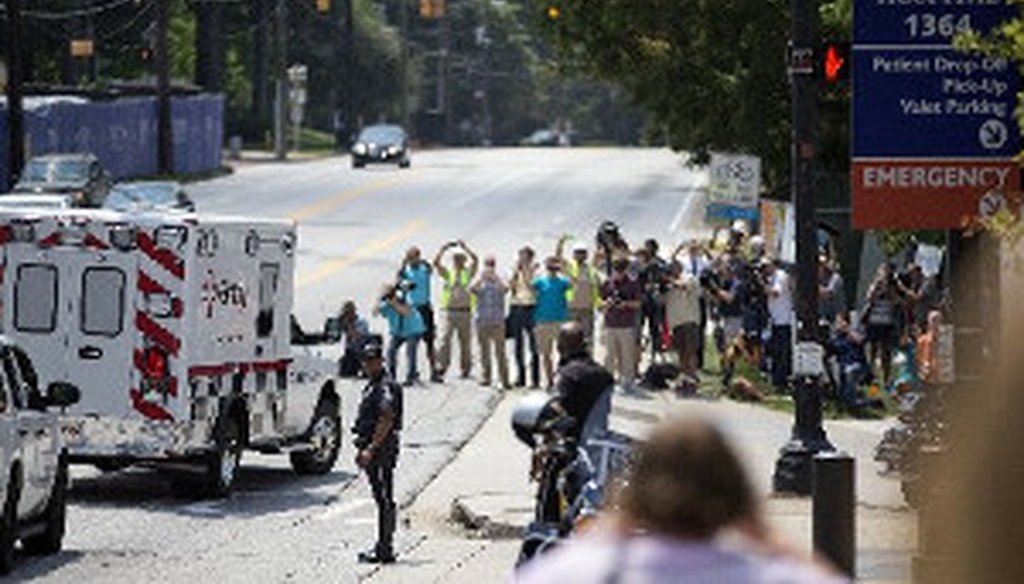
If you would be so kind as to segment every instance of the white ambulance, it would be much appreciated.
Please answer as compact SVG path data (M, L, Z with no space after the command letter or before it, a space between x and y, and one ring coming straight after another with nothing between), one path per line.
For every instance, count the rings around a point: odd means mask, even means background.
M336 387L337 361L325 357L324 348L292 345L291 339L296 230L291 221L225 217L166 211L131 215L103 210L0 211L0 238L4 256L2 321L5 334L24 348L37 364L40 385L69 380L81 389L81 400L67 411L61 422L71 463L91 463L105 470L146 462L174 471L177 478L201 478L205 494L226 496L234 484L242 450L290 454L293 468L300 473L326 473L333 467L341 442L340 396Z

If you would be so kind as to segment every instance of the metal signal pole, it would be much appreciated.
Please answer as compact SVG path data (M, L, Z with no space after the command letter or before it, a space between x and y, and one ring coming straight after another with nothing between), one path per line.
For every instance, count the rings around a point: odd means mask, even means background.
M355 56L353 0L345 0L344 19L344 44L343 48L345 56L345 126L349 143L353 140L358 129L356 125L357 121L354 86L356 61Z
M275 88L274 117L274 148L275 158L279 160L285 160L287 156L287 140L286 136L288 109L287 80L287 13L285 0L277 0L275 7L275 59L274 66Z
M7 59L8 79L6 89L8 109L8 125L9 157L8 164L10 176L13 177L21 172L25 159L23 95L22 89L23 75L22 52L22 29L21 0L7 0Z
M169 0L156 0L156 38L154 56L154 61L156 69L157 113L157 155L158 173L166 175L174 173L174 156L170 94L170 67L168 46Z
M817 0L792 0L792 33L789 68L791 85L793 138L792 151L792 197L796 215L797 272L796 277L797 355L793 389L795 405L795 421L790 441L781 448L773 479L774 491L807 495L811 493L813 456L819 452L834 449L827 439L822 424L821 388L815 372L799 370L801 361L799 355L820 346L817 303L818 297L818 268L816 222L815 183L818 113L818 89L816 48L819 42L819 25L818 4Z

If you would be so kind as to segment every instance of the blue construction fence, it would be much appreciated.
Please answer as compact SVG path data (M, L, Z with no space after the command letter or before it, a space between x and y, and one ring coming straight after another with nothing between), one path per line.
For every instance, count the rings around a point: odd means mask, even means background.
M117 180L157 174L157 101L154 96L93 103L58 103L25 109L26 157L50 153L91 152ZM217 169L221 166L224 131L224 100L222 95L201 95L185 97L174 97L171 102L174 149L174 171L181 174L200 173ZM8 160L7 110L0 107L0 193L9 190L11 184Z

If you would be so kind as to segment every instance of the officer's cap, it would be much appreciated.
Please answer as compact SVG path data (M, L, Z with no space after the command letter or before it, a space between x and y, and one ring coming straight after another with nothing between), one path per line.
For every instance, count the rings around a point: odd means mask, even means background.
M369 340L363 347L361 355L362 360L379 359L383 357L383 347L381 342L377 336Z

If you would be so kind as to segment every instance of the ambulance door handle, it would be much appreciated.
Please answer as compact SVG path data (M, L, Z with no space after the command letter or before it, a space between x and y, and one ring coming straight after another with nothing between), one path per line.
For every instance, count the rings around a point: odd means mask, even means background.
M96 360L101 359L103 355L103 351L99 347L91 346L86 346L80 348L78 352L80 358L86 360Z

